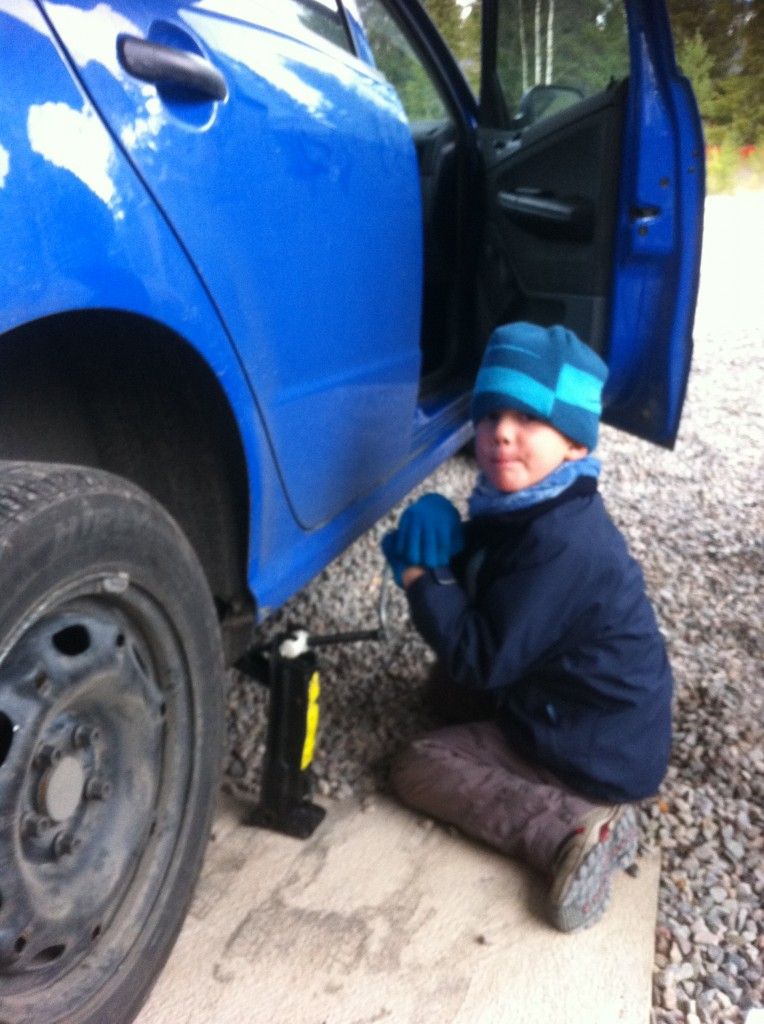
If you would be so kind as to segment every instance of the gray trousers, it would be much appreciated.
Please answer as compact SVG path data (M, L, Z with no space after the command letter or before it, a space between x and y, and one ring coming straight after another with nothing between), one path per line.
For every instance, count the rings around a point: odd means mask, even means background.
M397 755L392 765L390 780L395 793L408 806L456 827L463 832L546 873L550 872L554 856L560 845L576 828L586 814L604 805L591 802L573 792L548 771L530 765L511 751L499 727L491 720L443 727L414 740Z

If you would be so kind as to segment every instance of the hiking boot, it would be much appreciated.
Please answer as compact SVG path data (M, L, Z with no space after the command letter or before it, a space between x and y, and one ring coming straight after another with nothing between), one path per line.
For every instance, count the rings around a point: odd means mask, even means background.
M638 843L638 831L635 809L631 806L608 806L593 810L584 818L582 823L561 846L552 869L553 878L549 896L552 919L557 928L566 932L593 925L602 916L610 899L613 873L617 868L626 869L635 861Z

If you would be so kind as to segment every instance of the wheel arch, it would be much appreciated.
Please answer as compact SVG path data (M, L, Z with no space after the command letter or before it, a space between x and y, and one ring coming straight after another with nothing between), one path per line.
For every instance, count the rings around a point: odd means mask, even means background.
M78 464L107 470L135 482L162 504L176 519L196 551L221 614L244 614L251 603L247 582L250 509L249 472L237 421L221 384L203 357L172 330L141 315L113 310L103 309L61 313L13 329L0 339L0 458Z

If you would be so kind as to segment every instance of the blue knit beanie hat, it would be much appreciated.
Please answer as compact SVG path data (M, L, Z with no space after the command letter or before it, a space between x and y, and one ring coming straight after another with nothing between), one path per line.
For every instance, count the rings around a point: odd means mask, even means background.
M603 360L571 331L558 325L547 328L525 322L517 322L497 327L489 339L474 386L471 413L475 423L491 412L509 408L528 413L546 421L572 440L584 445L591 451L596 447L603 386L609 370Z

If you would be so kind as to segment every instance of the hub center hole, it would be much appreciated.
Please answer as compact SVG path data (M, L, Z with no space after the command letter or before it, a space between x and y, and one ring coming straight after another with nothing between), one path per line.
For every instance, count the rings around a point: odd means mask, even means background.
M54 821L63 821L71 816L79 804L83 792L84 780L84 770L78 758L66 755L44 778L41 785L41 802L47 815Z

